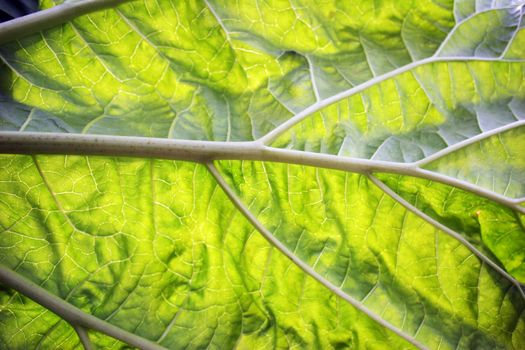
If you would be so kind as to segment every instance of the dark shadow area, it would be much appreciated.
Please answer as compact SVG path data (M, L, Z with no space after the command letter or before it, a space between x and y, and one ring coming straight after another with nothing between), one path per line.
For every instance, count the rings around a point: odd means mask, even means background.
M0 22L3 22L35 12L39 9L38 0L0 0Z

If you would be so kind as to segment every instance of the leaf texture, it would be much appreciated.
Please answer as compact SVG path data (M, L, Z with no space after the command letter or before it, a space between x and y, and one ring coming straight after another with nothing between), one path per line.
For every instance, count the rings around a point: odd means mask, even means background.
M522 2L513 0L333 1L136 1L74 17L42 30L28 18L19 20L27 31L0 46L0 174L0 349L125 349L146 341L144 348L195 349L346 349L525 349L525 132L525 37ZM97 0L65 1L41 0L40 7L61 13L69 6L98 6ZM47 306L54 296L67 303L65 308ZM95 316L96 327L87 326L86 315ZM22 285L40 292L25 296Z
M7 156L2 163L12 165L2 169L3 198L10 201L3 205L3 227L10 227L2 236L2 263L33 279L37 283L76 306L112 323L171 348L234 347L255 348L305 346L337 347L346 346L381 348L392 342L402 349L408 346L333 295L286 259L259 235L225 197L203 166L180 162L149 160L114 159L109 164L107 158L49 156L45 157ZM16 330L23 321L16 311L25 300L16 294L3 305L11 312L2 313L4 328ZM4 334L4 343L18 348L35 347L42 337ZM49 332L55 336L66 333L68 325L64 323ZM66 347L76 347L79 341L70 333ZM34 306L33 315L50 314ZM40 327L52 324L43 318ZM116 179L120 185L115 188L112 179ZM29 324L33 317L24 319Z

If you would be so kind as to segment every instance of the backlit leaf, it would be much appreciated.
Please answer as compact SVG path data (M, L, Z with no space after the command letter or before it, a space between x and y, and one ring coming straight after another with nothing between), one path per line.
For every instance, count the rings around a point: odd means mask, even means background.
M11 349L208 349L413 349L525 349L525 40L522 1L427 0L419 1L158 1L40 0L42 21L27 16L0 26L0 348Z

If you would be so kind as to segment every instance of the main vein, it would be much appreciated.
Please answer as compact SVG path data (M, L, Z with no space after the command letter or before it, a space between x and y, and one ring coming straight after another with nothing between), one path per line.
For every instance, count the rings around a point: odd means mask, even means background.
M380 172L392 173L428 179L459 188L489 199L517 211L525 214L525 207L521 206L513 199L462 180L450 176L420 168L418 163L399 163L347 157L309 152L275 148L263 145L260 141L240 142L224 142L180 140L136 137L51 133L9 132L0 132L0 152L4 153L25 154L59 154L82 155L125 156L137 157L182 160L204 163L214 160L249 160L275 162L296 164L354 172L365 174ZM521 122L514 125L521 126Z

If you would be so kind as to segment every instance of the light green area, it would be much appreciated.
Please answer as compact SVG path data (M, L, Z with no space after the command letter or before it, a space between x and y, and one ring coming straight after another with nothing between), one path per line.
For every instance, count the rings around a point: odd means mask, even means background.
M284 244L300 258L346 293L361 301L364 305L432 349L473 349L520 348L525 346L525 320L522 315L525 305L516 287L482 263L462 244L437 229L390 198L364 176L337 171L290 165L254 162L220 161L220 170L253 214Z
M510 273L523 283L525 282L525 219L524 215L475 195L450 186L426 180L403 176L384 174L377 174L379 179L421 211L463 236L493 261L498 262Z
M0 325L2 328L2 335L0 338L0 349L66 349L71 350L76 349L80 350L84 349L74 329L65 321L48 310L31 300L12 290L6 289L1 289L0 298L0 304L2 307L0 314ZM96 350L116 350L135 349L115 339L94 331L88 331L91 342L96 345Z
M51 349L55 348L72 349L83 349L75 332L68 323L48 310L38 304L14 291L0 286L0 326L2 330L0 338L0 349L35 349L38 345L42 349Z
M93 344L96 344L97 349L104 350L136 350L137 348L132 347L122 342L110 337L98 332L93 331L89 331L89 337ZM83 348L78 349L82 350Z
M515 122L525 117L525 63L488 62L441 62L426 64L377 84L327 107L309 116L279 137L271 146L361 158L401 162L411 162L419 160L453 144L489 130Z
M0 252L1 262L81 309L122 328L171 348L201 349L205 347L227 349L236 346L244 349L291 348L334 348L383 349L387 346L403 349L410 348L404 341L353 308L303 272L263 239L233 206L203 166L181 162L152 160L62 156L2 156L0 163L1 221ZM65 344L78 344L64 322L50 329L59 320L55 317L31 320L44 311L25 299L2 292L2 302L0 344L9 344L8 349L34 348L46 333L46 339L64 339ZM97 345L107 344L105 337L91 337Z
M525 56L525 31L524 29L520 29L516 34L516 35L508 49L508 50L505 54L505 58L512 59L523 59Z
M525 145L525 125L517 128L495 135L442 157L424 166L426 169L445 174L474 184L511 198L518 198L525 197L525 159L524 155Z
M249 1L136 1L87 15L0 47L0 131L62 132L224 141L252 140L259 138L314 103L415 62L411 69L380 81L305 118L274 141L274 147L404 163L416 161L472 137L525 119L525 33L519 29L523 8L513 0ZM261 236L230 201L202 165L176 161L103 157L0 155L0 262L87 313L172 349L411 349L408 343L344 301L300 269ZM221 160L216 165L246 206L294 255L372 312L431 349L525 349L525 302L516 287L458 242L388 196L363 175L296 165ZM525 216L472 194L427 180L378 173L380 179L424 213L457 232L518 280L525 281ZM488 138L429 163L426 168L513 198L525 198L525 129L521 127ZM0 349L81 349L78 338L67 322L15 292L0 285ZM96 349L123 349L128 347L106 335L89 331ZM49 8L63 1L40 0L41 7ZM439 52L425 64L417 63Z
M418 0L377 2L361 1L343 2L335 1L303 3L242 1L201 2L135 1L112 9L83 16L63 25L3 46L0 53L7 65L0 69L2 93L30 107L36 107L59 118L67 131L101 134L133 135L206 140L250 140L261 136L315 101L313 85L317 87L317 94L323 98L369 80L375 74L382 74L417 59L431 56L454 24L451 1L440 3ZM41 6L50 7L53 2L45 1Z

